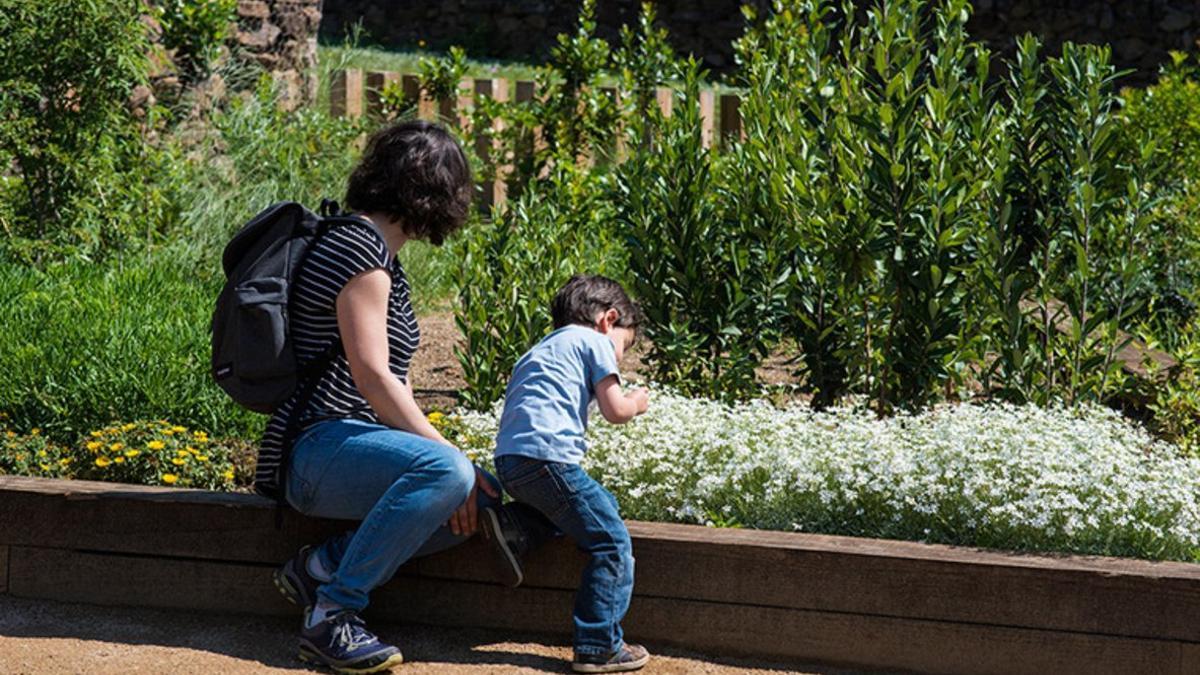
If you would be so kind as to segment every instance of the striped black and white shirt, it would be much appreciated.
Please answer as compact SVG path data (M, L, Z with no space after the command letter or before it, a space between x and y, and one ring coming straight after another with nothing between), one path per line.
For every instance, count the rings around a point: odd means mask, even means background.
M357 274L377 268L387 270L392 279L388 305L387 327L390 371L402 381L406 380L411 359L419 341L419 330L411 303L409 285L399 261L392 258L385 242L373 228L364 224L336 224L312 246L305 262L297 273L290 303L290 329L298 362L301 368L327 352L339 335L336 314L336 299L345 284ZM299 390L276 411L267 426L259 449L255 480L256 490L271 496L282 495L285 487L279 483L279 468L291 439L287 438L289 422L296 416L295 434L318 422L333 419L353 419L378 423L379 419L354 384L348 361L343 350L338 350L326 371L322 374L309 402L302 410L295 409L302 394Z

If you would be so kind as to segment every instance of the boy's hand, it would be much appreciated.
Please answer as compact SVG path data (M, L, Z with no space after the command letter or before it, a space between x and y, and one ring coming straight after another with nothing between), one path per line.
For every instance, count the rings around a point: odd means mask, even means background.
M636 404L637 410L636 414L640 415L646 412L648 408L648 403L649 393L647 389L643 388L639 388L631 391L627 394L627 397Z

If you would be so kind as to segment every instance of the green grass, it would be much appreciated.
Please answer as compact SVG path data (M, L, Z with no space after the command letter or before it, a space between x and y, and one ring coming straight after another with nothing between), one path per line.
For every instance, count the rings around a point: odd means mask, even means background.
M0 373L4 373L0 396L0 413L8 414L8 425L23 432L38 426L58 441L69 443L91 430L114 423L145 419L161 419L210 432L216 436L256 439L266 418L240 408L213 383L209 374L210 348L209 323L214 302L223 282L219 269L203 266L165 250L149 256L118 259L113 265L98 266L86 261L75 261L40 269L0 262ZM428 275L438 257L418 243L402 250L418 306L428 308L449 302L444 296L426 291Z
M322 67L337 65L341 68L359 68L365 71L391 71L405 73L418 73L420 59L428 57L437 57L443 55L430 51L393 51L371 47L357 47L330 45L320 45L318 51L318 59ZM468 76L482 78L487 77L526 80L533 80L538 66L521 62L492 61L471 59L469 63Z
M103 268L81 261L54 266L43 271L11 264L0 264L0 368L6 385L0 389L0 411L7 413L13 427L22 431L37 426L67 443L89 430L118 421L162 418L222 436L256 437L265 418L238 408L209 378L209 318L221 281L211 272L164 255L143 259L127 259Z

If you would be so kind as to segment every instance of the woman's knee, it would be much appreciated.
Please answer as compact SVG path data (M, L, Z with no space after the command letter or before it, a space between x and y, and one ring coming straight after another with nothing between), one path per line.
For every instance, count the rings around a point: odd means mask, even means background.
M475 484L475 467L463 454L456 449L444 446L428 464L427 469L433 483L433 487L440 496L455 504L460 504L468 498Z

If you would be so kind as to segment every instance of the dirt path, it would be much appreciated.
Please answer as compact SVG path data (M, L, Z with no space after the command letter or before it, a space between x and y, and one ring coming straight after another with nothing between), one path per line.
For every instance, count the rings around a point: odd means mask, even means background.
M110 675L133 673L219 674L315 672L294 658L296 620L265 617L215 615L26 600L0 594L0 673L26 674L71 673ZM568 673L569 646L554 637L525 634L514 635L482 630L377 625L381 637L400 645L409 663L394 671L398 675L410 673ZM684 652L655 650L655 659L643 672L648 674L819 673L830 675L844 671L728 659L714 659Z

